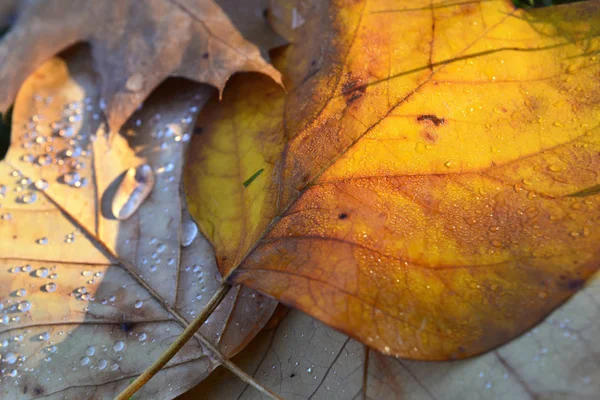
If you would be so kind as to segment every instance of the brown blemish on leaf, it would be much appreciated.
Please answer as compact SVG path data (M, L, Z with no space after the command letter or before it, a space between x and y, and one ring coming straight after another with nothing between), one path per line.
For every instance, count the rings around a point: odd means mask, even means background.
M342 87L342 93L348 105L360 98L365 94L366 90L366 86L360 84L360 79L353 77L352 73L348 73L347 78L345 82Z
M421 122L424 121L428 121L432 122L435 126L439 126L444 124L445 123L445 119L444 118L440 118L434 115L429 114L425 114L417 117L417 121Z

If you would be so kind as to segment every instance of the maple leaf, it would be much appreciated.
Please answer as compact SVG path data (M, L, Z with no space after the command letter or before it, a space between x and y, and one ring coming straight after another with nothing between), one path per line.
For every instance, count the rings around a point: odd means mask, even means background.
M0 165L0 341L2 345L3 372L0 396L5 399L56 396L71 398L112 398L149 365L155 356L169 347L197 313L201 312L219 286L218 273L210 247L190 219L180 194L181 169L194 118L212 92L207 88L176 80L159 88L124 128L123 134L112 137L110 144L102 122L97 118L99 98L97 82L88 53L80 48L65 53L65 60L54 58L43 64L23 85L17 97L13 117L12 146ZM171 398L193 386L246 345L268 320L277 303L247 288L237 287L212 314L209 321L169 364L142 390L142 396ZM117 220L110 207L127 169L147 165L155 171L155 186L143 204L133 204L138 211L127 220ZM151 180L139 180L133 187L141 187Z
M183 77L213 85L221 90L231 75L239 71L256 71L266 74L279 83L280 75L261 55L259 48L241 34L250 31L250 37L259 39L262 43L274 43L277 39L266 39L267 31L255 28L256 15L245 12L246 24L241 26L244 31L240 33L220 7L211 0L150 0L146 1L128 0L119 1L47 0L47 1L20 1L16 22L0 45L0 85L3 89L0 98L0 110L4 111L11 104L20 85L41 63L77 42L90 43L95 66L102 79L100 93L105 102L105 112L111 129L117 131L148 95L168 76Z
M596 196L572 196L599 185L598 135L600 2L594 1L528 11L518 10L508 0L455 3L399 1L312 2L314 14L295 34L299 40L273 60L282 71L289 94L259 76L234 78L221 104L208 104L199 123L204 133L193 140L185 180L190 212L214 247L220 271L230 283L243 283L299 309L383 353L415 359L438 360L465 358L493 349L530 328L579 289L598 268L599 238L594 225L600 214ZM261 171L248 186L243 183Z

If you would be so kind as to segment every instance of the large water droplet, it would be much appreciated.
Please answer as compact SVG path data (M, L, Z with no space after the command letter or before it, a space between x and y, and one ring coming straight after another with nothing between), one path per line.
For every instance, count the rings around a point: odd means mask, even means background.
M198 231L198 228L194 221L188 216L183 219L181 227L181 243L183 247L189 246L193 241L197 235Z
M39 340L44 341L45 341L49 340L50 336L51 335L47 332L44 332L38 336Z
M86 350L86 354L89 356L93 356L95 353L95 348L92 346L88 346Z
M85 356L81 358L80 363L83 366L87 365L90 361L89 357Z
M146 164L130 168L125 175L115 194L112 204L112 211L115 217L120 220L125 220L131 217L143 203L152 190L155 184L155 178L154 173L149 165Z
M140 341L145 341L147 337L146 333L143 332L139 334L138 339Z
M21 297L25 296L27 294L26 289L22 288L15 290L15 292L16 296Z
M143 301L141 300L137 300L134 305L136 309L137 308L141 308L143 305Z

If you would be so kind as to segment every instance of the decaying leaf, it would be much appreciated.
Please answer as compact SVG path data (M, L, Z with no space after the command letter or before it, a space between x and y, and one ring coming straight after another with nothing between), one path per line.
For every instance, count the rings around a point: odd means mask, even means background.
M252 39L257 38L261 44L270 44L276 40L263 37L268 34L265 28L257 28L253 14L244 13L247 22L239 32L226 14L213 0L120 0L115 2L70 0L48 0L44 1L21 1L17 21L0 46L0 108L2 112L11 104L20 85L41 63L77 42L88 42L91 46L95 66L101 77L101 95L110 127L117 131L148 95L168 76L177 76L211 84L222 90L230 75L238 71L255 71L265 73L279 83L280 75L261 55L258 47L243 36L247 32ZM258 0L250 2L258 6Z
M573 197L568 195L599 185L600 47L600 2L594 1L528 11L516 10L508 0L475 2L355 1L314 2L322 17L300 26L302 39L274 59L283 73L288 94L261 76L237 77L224 94L224 103L208 105L200 122L204 134L194 138L185 177L191 214L215 248L218 265L225 278L265 292L384 353L413 359L436 360L464 358L487 351L526 331L579 289L598 267L600 206L597 196ZM246 187L242 184L262 168L262 173Z
M525 335L493 351L472 359L450 362L429 362L402 360L382 355L296 310L291 311L277 328L262 332L233 361L260 382L285 399L314 399L333 398L341 400L360 399L422 399L426 400L527 399L593 399L600 391L599 343L596 339L600 333L600 318L598 304L600 300L600 280L596 277L562 307L549 315L544 322ZM261 399L260 394L226 371L219 369L197 387L181 396L181 400L195 399L200 393L204 399Z
M36 398L113 398L165 350L208 301L220 284L211 248L201 235L190 238L190 228L182 226L182 214L186 212L180 193L180 179L184 153L195 116L211 92L206 88L175 81L158 89L126 125L122 133L109 139L99 118L99 93L87 52L78 49L65 55L65 61L55 58L45 63L25 82L18 95L13 116L12 147L0 167L0 331L2 366L0 397L5 399ZM244 287L234 289L192 341L143 390L139 397L170 399L202 380L219 364L219 360L237 353L268 320L277 303ZM150 195L127 221L118 221L111 212L112 199L127 168L148 164L156 173L156 184ZM208 339L220 354L206 348ZM185 232L187 246L181 248Z

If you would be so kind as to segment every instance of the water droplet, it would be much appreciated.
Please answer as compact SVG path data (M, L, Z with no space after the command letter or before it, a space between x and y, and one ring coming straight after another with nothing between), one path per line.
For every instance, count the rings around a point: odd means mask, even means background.
M48 352L53 354L56 353L57 349L57 346L53 346L55 345L48 347L47 350Z
M26 300L21 302L20 302L17 307L19 311L24 312L26 312L30 310L32 306L30 302Z
M50 336L51 335L47 332L44 332L38 336L39 340L44 341L45 341L49 340Z
M35 193L25 193L27 194L20 195L17 199L18 202L24 204L30 204L34 203L37 199L37 194Z
M145 164L137 167L133 167L128 170L118 188L115 194L112 205L112 211L116 218L120 220L125 220L132 216L149 195L153 188L155 183L154 173L149 165Z
M7 221L12 219L12 214L8 212L2 214L2 220L3 220Z
M104 370L106 368L107 364L107 360L103 359L101 359L100 361L99 359L97 366L98 370Z
M173 163L169 163L164 166L160 167L157 169L157 173L161 174L166 172L170 172L173 171L174 167L174 165Z
M10 377L16 377L18 373L16 369L14 369L10 371L9 374Z
M40 155L37 159L37 163L41 166L45 166L51 164L52 162L52 156L48 154L43 154L45 155Z
M95 348L92 346L88 346L86 350L86 354L89 356L93 356L95 353Z
M111 370L114 371L118 370L119 369L119 365L116 363L112 365L111 366Z
M143 304L143 301L141 300L137 300L134 305L136 309L137 308L141 308Z
M29 264L25 264L25 265L21 267L21 271L27 273L28 273L32 270L32 266Z
M198 228L194 221L189 217L182 222L181 229L181 243L184 248L190 245L198 234Z
M47 237L43 237L39 239L36 242L39 244L44 245L48 244L49 241Z
M43 267L38 269L37 269L35 273L36 276L41 278L45 278L48 276L49 272L48 268Z
M26 289L22 288L15 290L15 292L16 296L21 297L25 296L27 294Z
M453 166L454 162L451 160L449 160L445 162L444 165L445 167L450 168Z
M123 350L125 346L124 342L120 341L116 341L113 346L113 349L115 352L119 352Z
M138 339L140 341L145 341L147 337L146 333L143 333L143 332L139 334Z
M88 365L90 361L89 357L85 356L81 358L80 363L83 366Z
M18 355L12 352L9 352L5 354L3 358L3 362L10 364L14 364L17 361Z

